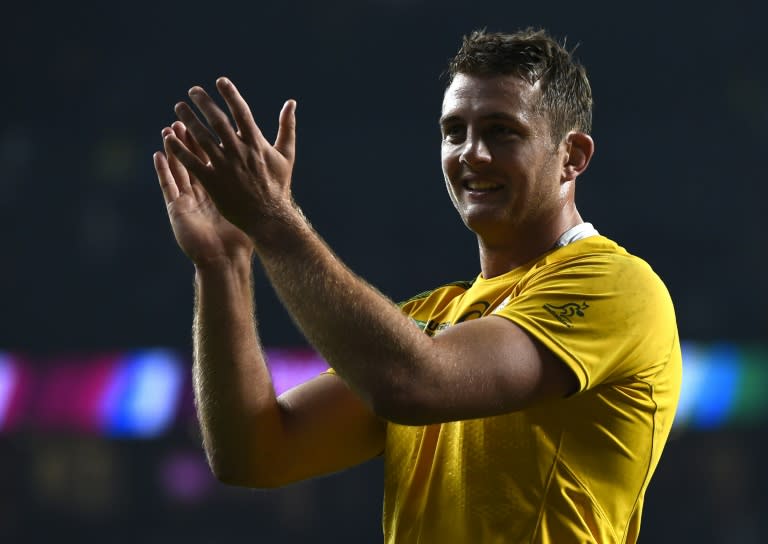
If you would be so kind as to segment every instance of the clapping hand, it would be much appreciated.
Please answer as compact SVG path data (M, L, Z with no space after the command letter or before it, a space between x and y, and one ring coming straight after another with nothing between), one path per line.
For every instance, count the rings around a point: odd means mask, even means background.
M227 114L219 108L207 93L198 85L189 90L189 96L207 121L207 126L198 117L189 104L181 102L175 106L176 115L186 127L185 139L173 130L164 135L165 151L175 157L189 174L190 179L199 183L223 217L258 243L275 234L274 227L301 216L293 203L290 186L295 154L295 100L287 101L280 112L278 133L274 145L267 141L254 121L250 108L232 83L227 78L218 78L216 87L226 103L235 126Z
M153 156L155 168L166 205L168 214L177 242L185 253L195 264L202 265L221 260L232 260L239 256L250 257L253 252L253 246L248 236L222 216L199 179L184 166L170 149L169 141L171 137L182 144L201 163L208 162L207 156L190 136L182 122L177 122L163 129L162 134L165 146L165 154L157 151Z

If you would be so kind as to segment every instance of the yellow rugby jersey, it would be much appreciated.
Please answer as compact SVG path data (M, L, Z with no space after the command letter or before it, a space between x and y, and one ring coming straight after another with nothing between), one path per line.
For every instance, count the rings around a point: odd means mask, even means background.
M677 404L681 380L681 355L672 301L663 283L647 264L603 236L591 236L552 251L499 277L446 285L408 300L400 306L429 335L460 322L496 314L516 323L553 351L578 376L579 391L568 398L544 402L524 410L494 417L423 426L388 424L385 449L385 487L383 525L386 544L515 543L569 544L574 543L635 543L638 536L644 494L669 434Z

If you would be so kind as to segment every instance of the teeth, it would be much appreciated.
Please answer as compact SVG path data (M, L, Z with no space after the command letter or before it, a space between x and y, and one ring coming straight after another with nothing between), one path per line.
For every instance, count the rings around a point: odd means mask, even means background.
M471 190L478 190L480 191L485 190L489 190L494 189L499 187L499 185L490 182L476 181L472 181L467 183L467 188Z

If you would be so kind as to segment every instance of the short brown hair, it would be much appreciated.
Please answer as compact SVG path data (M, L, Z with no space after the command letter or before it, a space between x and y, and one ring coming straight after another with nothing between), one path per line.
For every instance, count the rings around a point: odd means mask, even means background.
M592 94L585 68L573 58L573 51L569 51L549 35L545 30L528 28L512 34L498 33L489 33L484 30L475 31L463 38L462 46L448 64L448 85L458 73L474 76L514 75L533 85L540 81L541 91L539 106L549 119L554 142L558 143L572 130L590 133L592 121Z

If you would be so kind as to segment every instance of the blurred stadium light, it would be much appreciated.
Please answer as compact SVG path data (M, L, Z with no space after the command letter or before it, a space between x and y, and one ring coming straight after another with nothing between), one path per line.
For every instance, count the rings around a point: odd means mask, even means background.
M19 430L81 432L108 437L145 439L159 437L184 422L181 415L190 413L191 396L183 394L190 386L188 357L168 349L147 349L132 352L37 358L24 354L0 352L0 432L7 433ZM684 376L680 402L675 423L676 429L709 430L758 427L768 419L768 399L762 392L768 389L768 348L764 346L687 341L683 343ZM325 361L310 349L267 349L267 356L277 394L328 369Z

